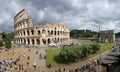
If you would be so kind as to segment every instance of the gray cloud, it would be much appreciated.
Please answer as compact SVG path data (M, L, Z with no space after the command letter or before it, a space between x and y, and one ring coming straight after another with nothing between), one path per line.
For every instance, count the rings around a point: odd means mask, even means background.
M118 0L31 0L33 1L27 0L0 0L0 29L2 29L7 32L13 31L14 30L13 27L14 23L13 22L13 18L17 12L24 8L28 10L29 13L32 18L33 23L39 25L44 23L45 22L50 22L61 23L66 25L70 27L70 29L90 29L96 31L98 31L98 27L100 23L102 25L101 30L111 29L115 29L115 31L120 31L119 27L120 27L120 7L120 1Z

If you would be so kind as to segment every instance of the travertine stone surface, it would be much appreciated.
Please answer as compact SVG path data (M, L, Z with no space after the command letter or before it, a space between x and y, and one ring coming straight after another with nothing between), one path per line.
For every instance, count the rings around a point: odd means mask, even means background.
M64 25L60 24L52 23L45 23L41 25L37 26L33 25L31 18L28 13L26 9L21 10L19 13L18 12L14 18L14 31L15 41L14 39L15 44L31 45L48 45L54 43L60 43L64 42L70 38L69 34L70 32L68 27Z

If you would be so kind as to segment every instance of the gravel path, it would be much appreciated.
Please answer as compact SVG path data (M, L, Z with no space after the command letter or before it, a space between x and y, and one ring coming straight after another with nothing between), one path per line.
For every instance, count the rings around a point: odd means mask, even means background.
M45 48L42 48L37 50L38 51L38 55L37 53L33 62L33 64L36 63L37 64L37 68L42 71L45 71L47 69L46 64L46 59L44 59L44 56L46 56L46 49ZM41 60L40 58L40 53L42 56Z

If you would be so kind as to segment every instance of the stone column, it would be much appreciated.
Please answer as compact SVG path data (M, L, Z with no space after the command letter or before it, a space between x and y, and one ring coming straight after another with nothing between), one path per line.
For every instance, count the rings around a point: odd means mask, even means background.
M34 39L34 45L37 45L36 42L37 41L35 37Z
M31 29L29 29L29 36L33 35L31 33Z
M28 41L26 37L26 44L28 44Z
M41 37L40 40L40 45L43 45L43 42Z
M30 39L30 45L32 45L32 41L30 37L29 41Z
M20 40L20 45L21 43L21 38Z

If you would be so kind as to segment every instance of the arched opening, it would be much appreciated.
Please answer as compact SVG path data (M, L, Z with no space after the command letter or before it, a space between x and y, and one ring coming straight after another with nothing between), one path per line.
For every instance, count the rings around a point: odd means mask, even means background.
M23 43L21 38L21 45Z
M42 34L45 34L46 32L47 31L43 29L42 32Z
M51 35L53 35L53 30L51 30Z
M60 40L62 43L62 38Z
M55 39L55 43L57 43L56 37Z
M25 30L24 32L24 37L25 35Z
M54 35L56 35L56 31L54 31Z
M34 35L34 30L31 30L31 34Z
M21 32L21 37L22 35L22 30Z
M40 44L40 40L38 38L37 40L37 44L39 45Z
M29 29L27 32L27 33L29 37Z
M32 43L34 46L34 39L32 39Z
M50 44L50 39L48 39L48 44Z
M59 36L59 32L58 30L58 34Z
M39 29L38 31L38 35L40 35L41 34Z
M49 36L50 32L48 29L48 34Z
M61 36L62 35L62 31L60 31Z
M59 42L59 37L57 41Z
M44 39L42 39L44 45L45 43L46 45L46 40Z
M28 38L27 42L28 40L28 46L30 44L30 40Z
M57 30L56 26L55 29L56 30Z

